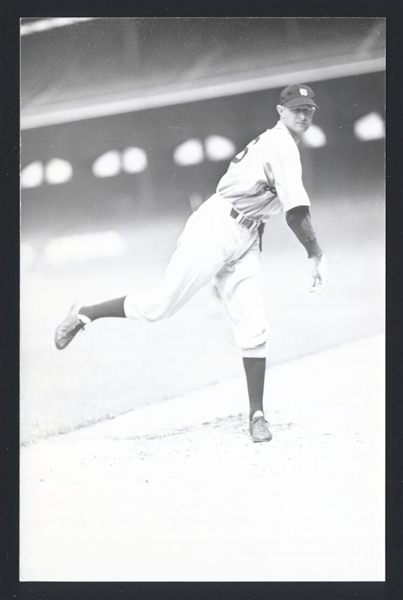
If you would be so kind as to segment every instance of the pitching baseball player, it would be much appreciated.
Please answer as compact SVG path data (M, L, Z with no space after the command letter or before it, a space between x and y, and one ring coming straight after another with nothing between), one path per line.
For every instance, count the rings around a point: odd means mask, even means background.
M311 292L317 293L323 290L327 281L326 259L317 241L310 217L310 202L302 182L302 172L298 145L303 133L310 127L316 107L313 90L304 84L292 84L282 91L277 108L279 119L275 127L267 130L247 145L231 162L227 171L219 182L215 193L189 217L161 283L152 289L130 293L124 297L89 306L74 304L55 332L55 344L58 349L63 350L84 326L99 318L116 317L153 322L169 317L177 311L202 287L214 280L228 313L232 325L235 341L241 352L245 371L249 398L249 431L254 442L270 441L272 437L263 411L263 400L268 332L263 299L260 263L259 234L262 224L275 214L283 210L288 225L305 248L309 258L313 260Z

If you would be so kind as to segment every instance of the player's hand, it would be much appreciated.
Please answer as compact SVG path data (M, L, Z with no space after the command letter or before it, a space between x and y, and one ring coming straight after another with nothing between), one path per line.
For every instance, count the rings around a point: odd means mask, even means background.
M322 257L313 257L314 265L312 269L312 274L313 280L312 284L310 288L310 292L315 293L321 293L326 286L328 277L327 270L327 263L325 255L320 256Z

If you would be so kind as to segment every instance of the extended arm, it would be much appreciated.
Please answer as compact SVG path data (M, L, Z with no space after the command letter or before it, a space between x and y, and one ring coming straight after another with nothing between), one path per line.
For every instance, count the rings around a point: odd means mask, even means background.
M315 232L312 225L308 206L298 206L291 209L286 212L286 219L287 223L306 250L308 254L308 258L314 259L314 265L312 271L313 283L309 291L316 292L321 292L327 284L327 267L325 257L317 241Z

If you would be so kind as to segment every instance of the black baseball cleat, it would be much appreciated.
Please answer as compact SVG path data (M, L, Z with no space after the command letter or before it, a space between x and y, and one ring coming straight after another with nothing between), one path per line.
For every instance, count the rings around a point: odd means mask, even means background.
M253 442L269 442L273 437L268 427L268 424L263 415L253 417L249 424L249 431L252 438Z
M70 309L66 317L59 325L56 329L54 338L56 349L63 350L70 343L78 332L83 329L86 324L91 321L87 317L79 316L79 310L82 306L78 303L75 303Z

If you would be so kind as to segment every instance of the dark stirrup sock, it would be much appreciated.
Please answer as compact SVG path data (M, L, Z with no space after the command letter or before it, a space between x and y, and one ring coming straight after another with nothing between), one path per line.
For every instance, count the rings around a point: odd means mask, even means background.
M263 411L263 398L266 364L266 358L243 357L243 361L246 377L249 397L250 411L249 418L251 419L256 411Z
M93 305L80 307L79 314L88 317L92 321L100 318L113 317L122 318L126 318L126 315L124 311L124 301L126 296L120 298Z

